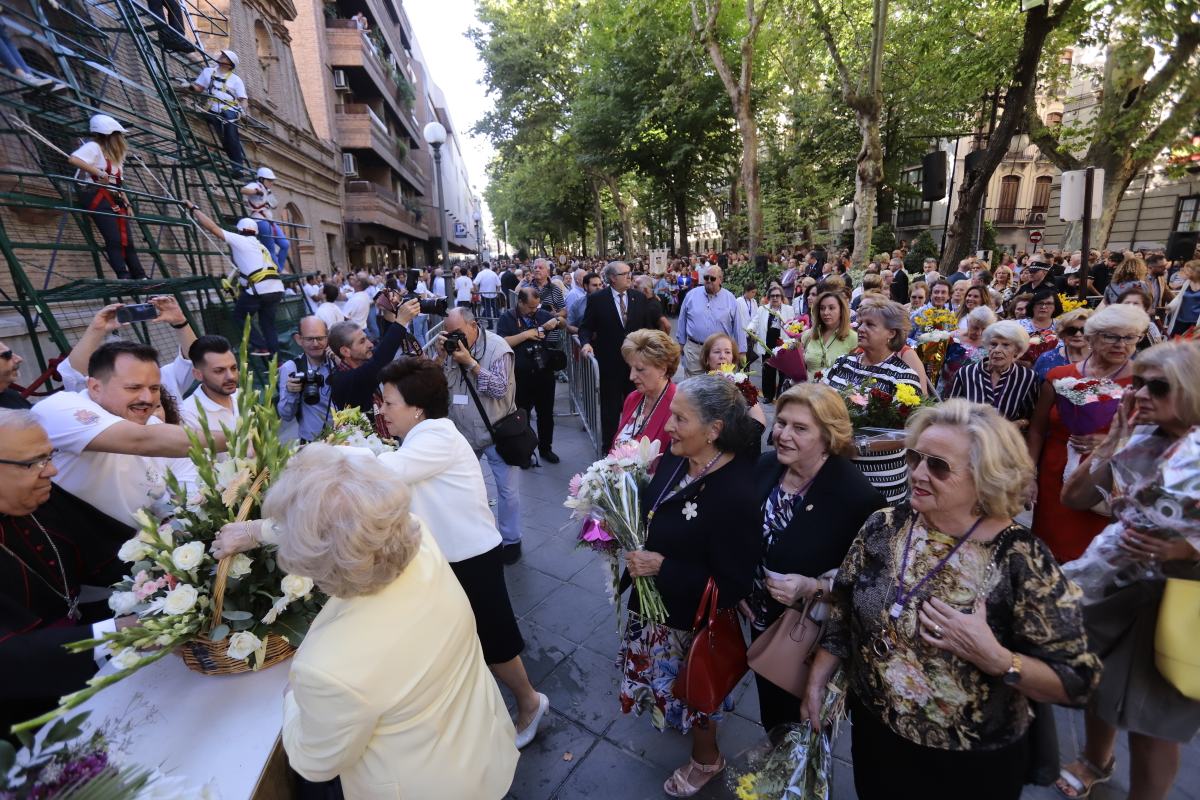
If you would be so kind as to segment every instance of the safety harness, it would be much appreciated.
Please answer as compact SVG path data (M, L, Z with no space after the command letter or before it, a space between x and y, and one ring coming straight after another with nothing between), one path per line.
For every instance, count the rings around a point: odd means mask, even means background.
M107 202L111 207L116 215L116 219L122 250L129 246L128 226L127 217L131 216L128 206L108 189L109 184L102 184L89 174L89 179L96 187L96 192L88 206L88 211L97 211L102 203ZM109 159L105 157L105 164L104 171L107 176L115 177L118 190L123 186L123 170L119 167L115 168Z

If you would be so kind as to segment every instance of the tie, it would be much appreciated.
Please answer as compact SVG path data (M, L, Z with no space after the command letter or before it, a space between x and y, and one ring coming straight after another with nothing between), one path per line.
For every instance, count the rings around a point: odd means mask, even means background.
M626 297L624 293L619 293L618 296L620 312L620 319L622 326L625 326L627 314Z

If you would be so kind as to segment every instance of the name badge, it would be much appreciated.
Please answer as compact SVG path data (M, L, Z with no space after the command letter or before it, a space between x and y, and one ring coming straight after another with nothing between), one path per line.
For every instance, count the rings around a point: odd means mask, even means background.
M452 400L453 405L468 405L468 396L464 394L454 394Z

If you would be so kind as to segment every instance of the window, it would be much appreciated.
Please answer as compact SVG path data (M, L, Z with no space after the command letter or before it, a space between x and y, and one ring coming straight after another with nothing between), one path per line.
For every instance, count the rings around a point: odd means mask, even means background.
M922 200L923 167L915 167L902 171L900 178L902 189L899 193L899 199L897 205L897 227L901 228L922 226L930 224L931 214L931 206Z
M1200 231L1200 195L1189 195L1178 199L1173 230L1185 232L1194 231Z
M1063 120L1063 114L1060 112L1051 112L1046 115L1045 123L1047 127L1054 128L1061 127Z
M261 20L256 20L254 24L256 51L261 72L265 97L270 97L271 88L271 68L275 59L270 32Z
M283 215L285 221L292 224L285 227L284 235L293 239L288 255L288 264L292 273L301 275L302 271L301 253L299 245L302 240L308 240L307 230L301 227L304 223L304 218L298 207L293 203L289 203L285 206Z
M1050 176L1040 176L1036 179L1032 204L1030 209L1032 213L1038 213L1045 214L1048 209L1052 182L1053 178Z
M995 222L1002 223L1013 223L1020 185L1020 177L1013 175L1002 177L1000 195Z

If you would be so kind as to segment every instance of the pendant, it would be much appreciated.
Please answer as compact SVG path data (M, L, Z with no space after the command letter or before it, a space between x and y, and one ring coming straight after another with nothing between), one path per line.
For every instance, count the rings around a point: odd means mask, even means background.
M69 606L68 611L68 618L73 621L78 621L83 617L78 607L79 603L79 597L71 597L68 602Z
M883 631L876 636L872 642L871 647L876 656L881 658L885 658L892 652L894 645L887 633Z
M898 601L892 604L889 610L889 617L893 619L899 619L903 612L903 604Z

